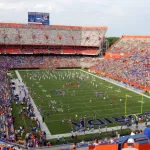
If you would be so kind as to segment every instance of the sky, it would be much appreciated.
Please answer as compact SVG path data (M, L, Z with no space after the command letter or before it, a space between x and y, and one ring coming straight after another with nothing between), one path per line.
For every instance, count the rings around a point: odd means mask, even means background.
M0 0L0 22L27 23L28 19L28 12L45 12L50 13L50 24L55 25L64 25L99 26L107 26L108 30L105 36L112 36L133 35L150 35L150 0Z

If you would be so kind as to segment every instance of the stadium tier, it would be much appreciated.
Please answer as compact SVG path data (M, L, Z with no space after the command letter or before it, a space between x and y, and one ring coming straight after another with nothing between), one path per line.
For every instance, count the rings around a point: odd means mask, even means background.
M120 81L127 83L136 87L138 87L147 91L150 91L150 42L150 36L122 36L122 38L117 41L111 48L107 50L105 57L105 58L100 64L90 68L100 73Z
M96 57L90 57L72 56L49 56L51 55L44 56L28 55L24 56L22 55L18 56L12 55L13 56L8 56L2 55L4 56L0 56L0 68L8 68L6 69L13 68L68 68L66 67L71 68L77 67L84 68L88 68L92 66L93 64L97 64L100 63L102 58Z
M111 48L107 50L106 57L121 57L125 55L126 56L133 55L137 55L144 56L146 55L150 57L150 36L122 36L122 38L115 43Z
M33 25L5 23L0 23L0 45L2 46L0 50L1 54L14 54L18 53L22 54L26 53L26 54L30 53L35 54L42 53L63 54L76 54L91 55L95 55L99 54L102 49L106 31L107 31L107 27L103 26L97 27L93 27L71 26L63 26L55 25L47 26L37 25ZM40 46L41 47L36 48L34 47L36 46Z

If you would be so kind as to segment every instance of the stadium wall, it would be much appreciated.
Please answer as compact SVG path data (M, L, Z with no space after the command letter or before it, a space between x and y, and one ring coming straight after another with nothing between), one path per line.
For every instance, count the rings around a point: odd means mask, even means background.
M100 47L103 40L104 39L107 28L106 26L79 26L71 26L51 25L52 26L40 25L16 24L8 23L0 23L0 44L3 45L35 45L39 46L43 45L52 46L65 46L63 45L72 46L83 46Z

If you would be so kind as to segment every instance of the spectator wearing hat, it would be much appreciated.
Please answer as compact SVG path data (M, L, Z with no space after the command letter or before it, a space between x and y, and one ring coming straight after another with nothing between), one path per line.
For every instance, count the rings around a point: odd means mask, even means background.
M127 142L128 147L126 148L121 149L124 150L137 150L139 149L135 148L135 143L134 139L130 138L129 138Z

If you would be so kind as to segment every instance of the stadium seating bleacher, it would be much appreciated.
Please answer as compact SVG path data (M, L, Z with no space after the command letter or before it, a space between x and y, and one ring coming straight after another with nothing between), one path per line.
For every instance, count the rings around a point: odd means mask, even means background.
M105 59L98 65L91 67L94 69L108 76L117 80L122 81L129 84L144 90L146 91L150 91L150 70L149 66L150 58L149 47L148 47L150 43L150 37L130 36L123 36L118 42L109 49L106 53Z

